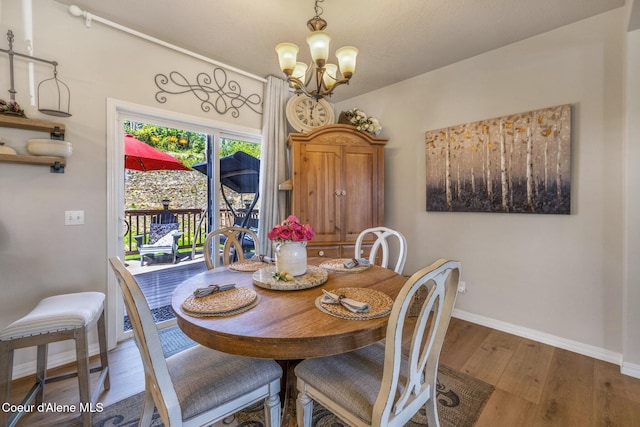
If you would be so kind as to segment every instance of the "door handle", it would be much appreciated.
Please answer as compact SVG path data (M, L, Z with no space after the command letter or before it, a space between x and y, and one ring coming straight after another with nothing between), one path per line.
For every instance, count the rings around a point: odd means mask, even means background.
M123 238L129 233L130 227L130 226L128 222L125 217L119 217L120 225L120 230L121 232L119 238ZM121 226L124 225L124 227Z

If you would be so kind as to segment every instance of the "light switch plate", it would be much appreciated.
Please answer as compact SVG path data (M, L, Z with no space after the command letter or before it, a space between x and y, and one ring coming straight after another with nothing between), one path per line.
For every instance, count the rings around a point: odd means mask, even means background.
M85 212L82 210L78 210L74 211L65 211L65 225L83 225L84 223L84 216Z

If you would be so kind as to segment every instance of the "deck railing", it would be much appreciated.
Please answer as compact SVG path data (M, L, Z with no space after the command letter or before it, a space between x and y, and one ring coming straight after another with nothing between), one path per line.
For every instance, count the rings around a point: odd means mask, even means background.
M206 212L202 209L197 209L170 209L171 213L175 215L178 220L178 229L184 233L178 242L179 248L184 249L188 248L193 249L195 239L195 248L202 248L206 237L207 227L206 220L202 220ZM126 232L124 239L126 255L138 254L136 242L133 236L144 234L150 232L150 225L155 217L162 213L162 210L146 209L138 210L125 210ZM226 227L234 225L234 216L228 209L220 209L220 227ZM256 212L251 213L251 221L257 223L259 214ZM239 212L236 216L242 216L243 212Z
M206 237L206 226L205 221L200 221L204 213L204 209L171 209L170 211L178 218L178 229L184 233L178 242L180 248L192 248L194 240L196 238L196 246L202 246ZM125 243L125 252L127 255L139 253L133 236L145 234L150 232L150 225L155 217L160 214L163 210L140 209L142 210L125 210L125 217L127 232L124 239ZM200 232L197 231L199 226Z

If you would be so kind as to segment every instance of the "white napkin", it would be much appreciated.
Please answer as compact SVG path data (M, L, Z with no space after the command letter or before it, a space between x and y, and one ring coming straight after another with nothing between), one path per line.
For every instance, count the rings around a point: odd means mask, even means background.
M342 306L355 313L362 312L368 312L370 307L368 303L365 303L357 301L334 294L323 289L322 291L324 295L321 300L322 303L335 304L341 304Z
M355 268L353 267L360 266L367 266L370 264L369 260L368 260L364 258L353 258L349 260L348 260L343 263L343 266L348 269Z
M267 256L263 255L255 254L251 259L251 260L256 261L258 261L266 263L273 263L273 259Z
M215 293L235 288L235 284L231 283L233 284L219 285L214 284L204 288L197 288L193 293L194 297L199 298Z

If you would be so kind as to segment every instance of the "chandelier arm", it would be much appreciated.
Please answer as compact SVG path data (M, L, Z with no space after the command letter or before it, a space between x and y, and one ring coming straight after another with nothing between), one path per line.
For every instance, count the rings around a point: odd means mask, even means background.
M350 79L344 78L345 79L337 80L336 80L329 94L330 95L336 87L345 84L349 84Z
M314 72L313 71L316 67L314 62L312 61L309 65L307 69L308 70L305 74L304 82L304 86L308 86L310 84L313 77Z
M295 77L291 76L289 76L286 80L291 88L294 89L297 94L304 93L306 96L313 97L313 94L308 91L305 84L299 79Z
M325 92L327 91L327 90L324 84L323 77L325 73L326 69L324 68L317 68L316 71L316 91L315 91L317 95L321 95Z
M322 83L316 90L309 90L305 84L299 79L295 77L291 76L285 80L289 83L290 87L294 89L297 94L302 93L311 98L318 100L328 96L332 95L333 91L336 87L344 84L348 84L350 80L345 78L340 80L337 80L329 91Z

